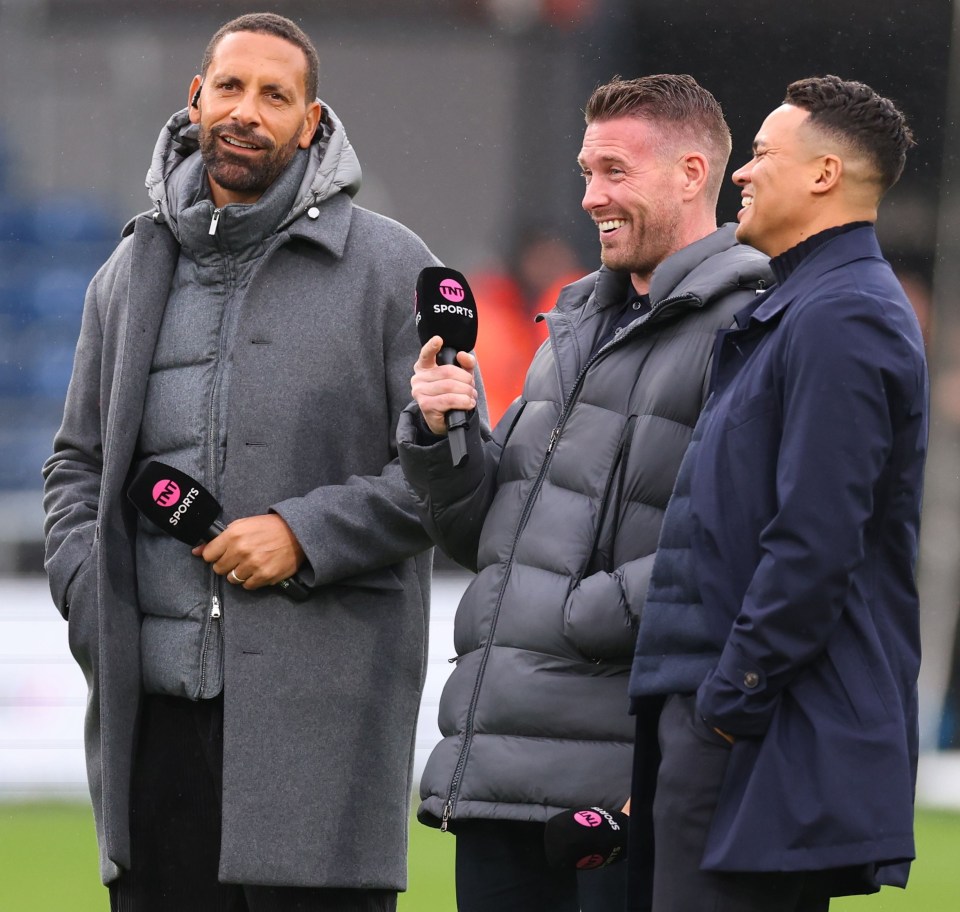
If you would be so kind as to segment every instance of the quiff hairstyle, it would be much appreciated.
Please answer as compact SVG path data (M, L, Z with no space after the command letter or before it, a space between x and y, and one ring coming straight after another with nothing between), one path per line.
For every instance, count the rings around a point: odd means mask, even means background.
M301 28L288 18L272 13L263 12L243 15L223 24L212 37L205 50L201 67L201 77L205 77L219 43L226 35L239 32L248 32L272 35L285 40L301 49L306 58L305 93L307 105L311 103L317 98L319 79L319 59L315 46Z
M807 122L822 133L839 141L849 149L866 157L873 165L881 196L894 185L902 174L908 149L916 144L904 115L890 100L879 95L870 87L861 82L847 81L833 75L798 80L788 86L784 102L808 112L810 116Z
M586 124L624 117L634 117L665 127L668 133L660 147L672 151L680 145L705 153L710 166L706 192L716 201L732 148L731 136L720 103L690 75L658 74L626 80L617 75L609 82L596 88L588 101L585 111Z

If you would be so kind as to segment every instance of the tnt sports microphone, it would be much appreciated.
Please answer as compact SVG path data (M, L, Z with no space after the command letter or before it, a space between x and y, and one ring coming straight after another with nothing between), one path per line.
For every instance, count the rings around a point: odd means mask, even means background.
M629 817L620 811L609 811L600 807L568 809L555 815L548 820L545 827L544 845L547 861L552 867L585 870L605 867L623 860L627 853L627 836Z
M436 357L440 365L456 364L456 354L460 351L471 352L476 345L478 321L475 301L466 279L460 272L446 267L426 267L420 272L416 286L415 306L417 330L422 345L434 336L440 336L444 345ZM446 413L445 420L453 465L459 465L467 456L464 428L469 420L466 412L455 410Z
M216 537L227 528L219 519L222 508L218 501L196 480L182 471L158 461L151 461L145 465L129 486L127 496L143 515L166 533L192 547ZM277 583L292 600L303 601L309 597L311 591L295 576Z

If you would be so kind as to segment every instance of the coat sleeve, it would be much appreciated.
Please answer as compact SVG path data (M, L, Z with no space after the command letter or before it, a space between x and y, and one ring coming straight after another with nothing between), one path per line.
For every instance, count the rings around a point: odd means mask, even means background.
M398 583L390 568L402 561L428 549L432 544L415 507L415 501L405 480L398 456L396 430L403 410L410 400L410 377L420 349L410 295L421 267L436 265L436 259L417 241L416 246L382 251L379 270L391 279L385 288L381 323L383 362L381 367L387 406L384 429L371 428L370 432L387 434L383 451L390 457L378 475L358 474L348 477L342 484L321 486L301 496L273 504L270 508L287 522L305 552L306 560L297 573L309 587L349 580L376 588L396 588ZM485 414L482 384L478 384L481 412Z
M54 603L66 619L70 611L69 596L72 583L92 552L95 539L103 462L101 431L101 367L103 338L97 303L97 277L87 289L79 338L61 426L55 436L53 452L43 467L44 486L43 503L45 514L45 564Z
M382 376L387 404L387 426L382 430L371 426L370 434L386 433L384 452L389 456L379 474L354 474L341 484L319 486L304 495L275 503L269 508L280 515L290 527L304 551L306 558L297 574L311 588L363 576L363 583L378 588L397 588L397 580L388 568L429 548L431 544L419 520L398 462L395 431L400 414L409 399L409 378L419 350L412 308L399 291L414 287L418 266L435 264L433 258L394 274L402 277L409 273L405 282L400 278L394 283L397 290L384 304L383 333L383 365L370 376Z
M723 434L747 434L742 445L758 444L775 458L775 511L761 532L759 560L717 664L698 690L698 708L708 722L738 736L762 736L785 690L822 653L842 613L854 570L863 563L868 525L876 513L878 496L910 496L896 487L904 483L889 466L895 437L904 426L922 431L926 384L922 358L894 322L884 316L885 302L850 294L807 302L785 336L776 383L766 410L753 406L737 426L724 426ZM779 437L757 438L779 425Z
M420 428L417 403L410 403L401 420L399 432L400 462L416 501L416 509L432 540L453 560L473 572L477 570L479 542L483 524L497 489L497 474L503 443L501 436L513 423L522 403L518 400L508 410L492 435L486 429L482 414L472 413L466 431L468 458L458 467L452 466L447 439L426 441Z

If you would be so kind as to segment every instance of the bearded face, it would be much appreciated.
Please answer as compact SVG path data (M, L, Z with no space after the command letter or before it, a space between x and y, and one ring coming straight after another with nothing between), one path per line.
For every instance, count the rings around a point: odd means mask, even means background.
M272 185L289 163L298 148L299 128L285 145L280 146L254 129L237 124L221 124L208 128L201 124L199 134L201 156L211 179L226 190L246 195L259 195Z

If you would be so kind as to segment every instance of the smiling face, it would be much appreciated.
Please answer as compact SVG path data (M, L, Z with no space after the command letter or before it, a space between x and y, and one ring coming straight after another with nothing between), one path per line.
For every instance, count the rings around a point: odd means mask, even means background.
M224 36L218 44L204 78L195 77L190 88L190 98L201 88L198 107L189 107L191 121L199 124L200 149L207 171L215 206L255 202L283 171L298 148L308 148L320 117L320 104L305 97L306 59L302 49L275 35L252 32L233 32Z
M820 229L817 223L817 192L823 156L814 144L815 134L805 126L809 113L797 107L785 104L773 111L765 120L753 143L754 154L752 160L732 174L732 180L740 187L743 206L737 217L739 224L735 235L741 243L749 244L770 256L778 256Z
M653 269L665 258L685 245L682 235L680 210L682 205L681 178L677 165L657 145L658 130L655 124L637 117L625 116L608 120L596 121L587 126L578 160L586 183L582 206L598 226L602 261L608 268L630 272L639 291L645 292Z

